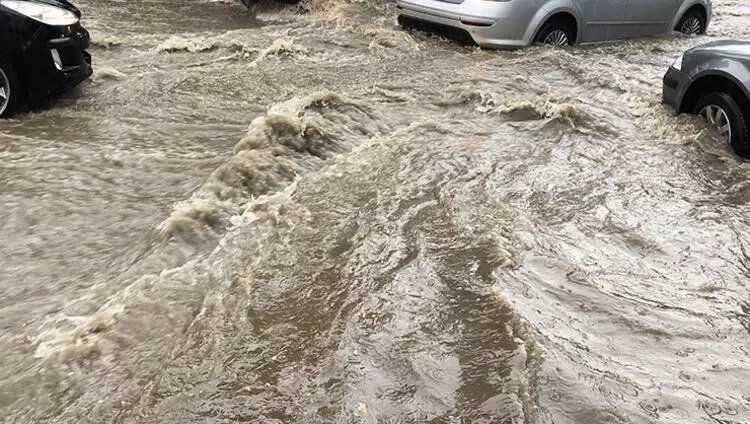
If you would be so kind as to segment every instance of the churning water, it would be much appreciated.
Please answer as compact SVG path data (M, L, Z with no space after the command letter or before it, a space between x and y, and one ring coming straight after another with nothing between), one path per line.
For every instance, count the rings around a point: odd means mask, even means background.
M737 158L693 117L675 117L660 104L661 76L680 51L711 39L750 36L750 1L715 0L715 17L707 37L664 37L565 49L483 50L397 28L394 5L388 1L312 0L302 8L263 4L251 13L235 2L86 0L79 3L93 37L94 79L47 108L0 123L0 357L0 418L12 423L750 423L750 165Z

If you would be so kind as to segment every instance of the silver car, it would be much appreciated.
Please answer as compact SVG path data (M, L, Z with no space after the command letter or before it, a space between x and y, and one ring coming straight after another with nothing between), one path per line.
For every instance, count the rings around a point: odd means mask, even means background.
M669 68L663 79L663 102L670 106L678 113L693 113L702 117L716 130L717 134L729 143L738 155L750 158L750 41L725 40L708 43L689 49L676 60Z
M712 11L710 0L397 0L398 20L401 25L425 30L472 42L484 47L518 47L538 43L557 45L581 44L668 33L674 30L691 35L704 33L710 21Z

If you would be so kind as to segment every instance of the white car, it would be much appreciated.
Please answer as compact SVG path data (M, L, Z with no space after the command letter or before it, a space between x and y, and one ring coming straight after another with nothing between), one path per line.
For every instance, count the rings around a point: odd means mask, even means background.
M518 47L538 43L560 45L590 43L668 33L674 30L692 35L705 33L711 18L712 8L709 0L397 0L398 20L402 26L421 29L469 41L484 47Z

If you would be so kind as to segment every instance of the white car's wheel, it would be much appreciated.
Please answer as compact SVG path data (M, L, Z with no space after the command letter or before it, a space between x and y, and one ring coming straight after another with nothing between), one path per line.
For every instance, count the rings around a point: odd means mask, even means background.
M546 36L542 42L544 44L555 46L565 46L570 44L568 34L564 30L560 29L555 29Z
M564 21L558 20L552 20L554 21L547 22L539 31L535 39L535 43L558 47L567 46L573 44L574 39L573 36L573 31L566 25Z
M706 19L703 13L696 9L692 9L685 14L679 22L676 28L679 32L690 36L699 35L705 33L706 27Z

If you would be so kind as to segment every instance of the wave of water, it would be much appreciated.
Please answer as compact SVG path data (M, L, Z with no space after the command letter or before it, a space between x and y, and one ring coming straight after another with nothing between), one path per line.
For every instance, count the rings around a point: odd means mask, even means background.
M13 325L23 315L3 307L4 349L9 359L0 386L0 408L7 422L186 423L190 422L459 423L747 422L750 416L747 388L747 167L689 117L674 118L659 102L659 78L674 54L702 39L666 38L561 50L533 48L518 52L483 51L396 28L391 2L311 1L303 9L263 7L249 14L237 4L201 3L179 23L153 13L153 33L93 34L102 66L85 96L70 99L71 105L0 127L9 142L0 152L19 187L6 190L12 214L4 231L17 242L5 249L11 264L34 261L34 236L54 240L31 222L25 235L20 194L46 185L49 176L24 166L50 150L66 165L76 155L108 172L96 181L74 165L59 201L72 216L105 216L110 211L86 209L93 197L106 198L117 186L134 205L156 202L163 209L109 222L133 224L104 234L134 241L116 258L93 262L95 248L60 259L68 268L104 267L79 289L49 283L63 272L51 266L34 291L4 283L4 297L22 305L55 304L21 330ZM65 145L34 146L60 118L100 113L103 119L75 128L93 140L110 139L113 151L98 152L103 144L90 141L64 156ZM745 5L717 1L716 35L742 34ZM140 180L161 187L178 183L180 173L192 179L181 196L138 198ZM125 10L91 1L83 5L98 14L94 29L117 23ZM201 15L218 9L218 28L198 25ZM54 222L63 218L35 207L34 220ZM82 225L71 237L89 241ZM109 118L107 113L121 108L124 118ZM168 162L178 152L185 162ZM163 6L144 5L149 13Z

